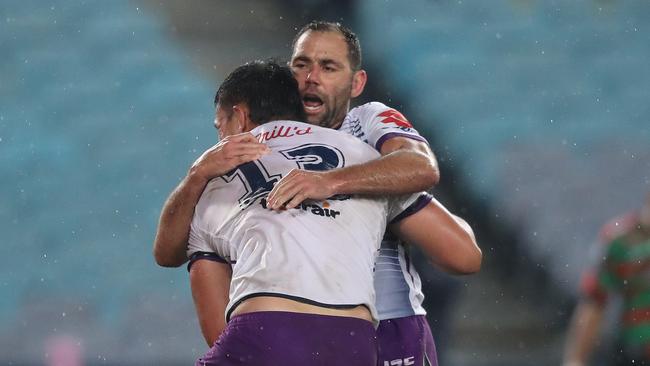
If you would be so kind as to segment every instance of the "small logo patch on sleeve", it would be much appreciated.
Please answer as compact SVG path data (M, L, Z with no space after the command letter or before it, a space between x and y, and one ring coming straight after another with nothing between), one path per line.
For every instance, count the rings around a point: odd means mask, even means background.
M377 115L382 118L381 122L386 124L390 123L394 123L398 126L403 127L412 128L411 123L398 111L394 109L390 109Z

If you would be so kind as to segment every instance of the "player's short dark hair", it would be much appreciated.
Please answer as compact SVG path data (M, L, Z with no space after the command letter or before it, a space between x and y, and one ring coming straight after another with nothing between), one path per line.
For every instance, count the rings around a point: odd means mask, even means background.
M295 46L299 38L308 31L323 32L338 32L344 37L348 50L348 59L353 71L357 71L361 70L362 64L362 56L360 43L356 34L346 27L337 22L318 21L314 20L302 27L296 34L292 42L292 50L295 49Z
M230 107L240 103L244 103L249 107L250 118L252 122L259 125L270 121L283 119L302 121L306 120L304 109L297 82L288 66L283 66L272 60L256 60L240 66L227 76L218 89L214 100L215 108L218 104L223 108L231 111Z

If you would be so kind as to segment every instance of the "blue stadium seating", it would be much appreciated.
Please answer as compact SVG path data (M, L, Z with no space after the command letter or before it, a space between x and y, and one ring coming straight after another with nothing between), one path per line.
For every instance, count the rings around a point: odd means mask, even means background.
M162 270L153 263L151 248L159 211L166 196L199 153L217 141L213 126L213 86L201 79L179 46L171 43L160 20L139 9L137 4L125 0L78 2L59 0L46 2L26 0L2 2L0 29L0 138L0 165L2 201L0 212L3 254L0 258L0 339L13 339L0 345L0 360L41 361L39 354L9 347L17 342L37 344L53 331L65 329L99 339L120 339L129 326L132 332L138 327L125 321L135 305L151 295L168 302L179 304L190 322L193 318L185 270ZM192 360L198 352L187 345L202 346L203 342L194 323L191 332L196 338L185 340L169 351L170 359ZM94 334L82 327L87 318L66 317L77 322L71 325L61 316L69 308L92 308L91 318L105 334ZM142 329L166 329L159 333L172 332L174 322L148 327L153 320L141 319ZM19 325L30 318L39 320L26 329ZM164 351L164 347L154 338L155 349ZM51 298L73 299L58 303ZM112 361L121 362L118 354Z

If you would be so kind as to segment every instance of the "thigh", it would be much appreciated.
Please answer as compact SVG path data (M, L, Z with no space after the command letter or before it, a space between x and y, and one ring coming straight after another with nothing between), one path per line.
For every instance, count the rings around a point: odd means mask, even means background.
M233 317L220 338L205 356L196 361L196 365L205 366L210 365L229 366L250 365L261 366L292 365L359 365L376 366L376 348L375 331L370 322L354 318L283 312L254 312Z
M437 358L435 345L430 328L425 316L418 315L381 321L377 330L378 346L378 366L432 365L437 366Z

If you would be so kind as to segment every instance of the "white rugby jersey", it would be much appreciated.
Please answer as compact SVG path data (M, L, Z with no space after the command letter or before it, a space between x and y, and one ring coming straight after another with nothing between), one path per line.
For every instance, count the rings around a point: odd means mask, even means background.
M339 128L339 130L347 133L360 139L379 151L384 142L392 137L401 136L425 142L427 142L412 126L410 122L398 111L379 102L369 102L350 110Z
M275 183L292 169L323 170L358 164L380 157L377 151L353 137L334 130L292 121L275 121L257 127L250 132L273 151L258 160L241 165L230 172L209 182L196 207L189 239L188 256L201 252L213 252L232 265L232 276L227 318L238 303L253 296L267 295L284 297L321 306L346 308L362 304L367 306L377 320L373 282L373 269L376 256L387 220L393 219L416 200L417 195L399 199L389 206L386 198L335 197L321 202L302 203L298 208L277 212L266 209L266 197Z
M377 258L374 279L374 284L376 292L376 306L380 320L397 318L415 315L425 315L426 311L422 305L424 298L420 277L410 260L408 253L408 247L404 247L397 238L388 233L382 240L380 251ZM383 143L392 137L399 136L410 138L426 142L412 126L410 122L399 112L379 102L370 102L354 108L347 114L339 130L343 131L362 140L379 151ZM431 200L423 196L420 200L420 208Z
M375 304L378 312L379 320L392 319L415 315L425 315L426 311L422 305L424 298L420 276L411 262L409 254L409 247L404 245L397 237L386 231L381 243L379 253L376 259L374 278L374 286L376 294L376 300ZM415 212L423 207L431 201L431 196L423 194L411 205L410 209Z

